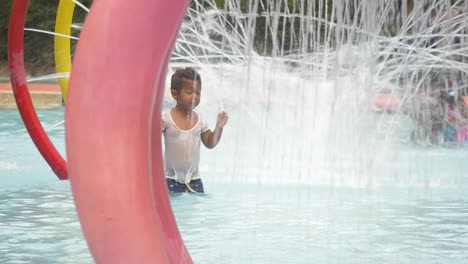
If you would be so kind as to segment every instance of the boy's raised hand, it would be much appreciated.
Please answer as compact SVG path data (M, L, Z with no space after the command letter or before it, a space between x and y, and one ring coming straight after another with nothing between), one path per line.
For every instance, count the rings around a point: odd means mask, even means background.
M218 114L216 127L222 129L226 124L228 120L228 116L227 113L223 111L224 112L222 112Z

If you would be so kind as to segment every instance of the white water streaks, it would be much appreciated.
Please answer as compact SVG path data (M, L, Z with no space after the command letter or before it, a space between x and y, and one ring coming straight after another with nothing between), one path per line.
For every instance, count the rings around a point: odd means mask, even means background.
M230 122L225 132L217 157L211 157L223 165L209 170L228 169L224 173L231 181L284 181L303 182L349 182L363 186L387 183L406 183L415 182L426 184L439 181L440 176L454 174L458 177L465 168L461 161L466 151L453 146L415 146L409 139L414 122L407 115L419 86L431 91L434 79L438 81L436 89L461 91L467 87L464 76L468 72L467 55L467 1L334 0L297 1L266 0L192 1L183 23L170 61L168 78L175 68L191 66L199 69L203 80L202 102L199 108L213 125L216 113L224 109L230 113ZM401 98L401 107L394 113L373 113L372 99L380 91L390 92ZM173 103L169 93L169 78L166 79L164 107L170 107ZM73 27L79 30L82 21L77 21Z

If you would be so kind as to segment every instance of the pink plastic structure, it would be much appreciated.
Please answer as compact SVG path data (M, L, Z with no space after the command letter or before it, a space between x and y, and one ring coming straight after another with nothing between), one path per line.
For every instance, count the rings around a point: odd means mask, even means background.
M100 0L95 1L88 16L75 54L66 111L66 141L70 180L77 210L85 237L96 263L192 263L191 259L184 245L175 222L166 188L162 164L160 121L160 111L167 65L188 2L184 0L143 0L131 2L123 0Z

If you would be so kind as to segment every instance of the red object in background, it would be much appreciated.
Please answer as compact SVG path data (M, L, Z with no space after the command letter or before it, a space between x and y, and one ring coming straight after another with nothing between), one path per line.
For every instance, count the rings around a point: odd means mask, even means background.
M399 97L393 94L389 93L387 94L377 94L374 98L373 103L376 108L380 110L384 110L395 111L400 107L401 101Z
M12 87L18 109L26 128L32 140L41 154L57 176L62 180L68 179L68 174L66 161L62 157L50 140L40 122L35 110L28 90L24 64L24 28L28 5L28 0L15 0L12 5L8 37L8 62Z

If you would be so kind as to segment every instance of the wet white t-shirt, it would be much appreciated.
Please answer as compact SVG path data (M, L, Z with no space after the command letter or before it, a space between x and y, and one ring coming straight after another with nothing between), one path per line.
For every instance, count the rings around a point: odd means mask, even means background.
M189 183L191 180L200 178L199 170L201 135L202 133L207 131L209 128L204 118L198 114L198 122L191 130L182 130L176 125L171 116L170 112L165 112L162 117L165 122L163 129L163 132L165 144L165 177L176 180L177 182L184 183Z

